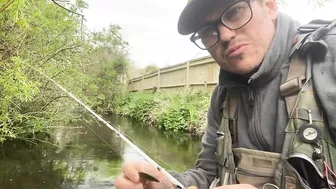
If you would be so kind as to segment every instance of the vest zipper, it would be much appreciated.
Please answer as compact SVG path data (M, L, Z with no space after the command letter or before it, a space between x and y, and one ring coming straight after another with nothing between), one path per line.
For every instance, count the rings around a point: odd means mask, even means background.
M256 109L257 103L255 103L255 97L254 92L252 86L253 88L251 81L253 80L249 79L248 82L248 103L249 111L251 114L249 113L248 116L250 117L249 120L250 123L248 124L252 127L253 137L254 135L255 139L250 139L255 142L258 149L262 149L262 146L259 140L259 138L257 130L257 125L255 119L255 118L257 115L257 107Z
M256 146L261 150L270 150L266 148L268 145L266 143L264 138L263 138L259 123L259 122L256 121L256 117L259 117L259 112L258 108L259 108L258 100L253 89L253 85L251 77L248 81L248 95L249 93L248 104L251 109L252 107L252 118L251 122L252 122L251 126L253 127L253 131L254 135L256 138L254 141L256 142Z
M254 104L254 95L253 88L252 90L249 86L248 89L248 104L250 108L252 108Z

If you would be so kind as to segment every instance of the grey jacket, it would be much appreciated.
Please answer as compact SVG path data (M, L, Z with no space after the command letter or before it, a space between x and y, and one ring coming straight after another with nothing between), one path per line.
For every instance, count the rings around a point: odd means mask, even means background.
M220 70L219 83L215 88L213 92L207 118L208 124L206 131L202 139L202 150L199 154L194 168L184 173L180 174L172 173L184 186L196 186L201 189L207 189L217 175L217 163L215 158L216 146L216 132L219 127L221 119L221 114L220 109L228 88L231 87L237 87L241 90L241 94L238 109L238 122L237 126L238 140L234 147L240 147L281 153L284 140L285 128L288 120L288 116L284 99L280 94L280 84L286 80L288 70L289 62L288 56L295 37L297 33L298 23L287 16L280 13L277 23L277 29L271 45L258 71L249 78L246 78ZM310 47L305 50L314 56L319 57L321 52L327 53L324 60L314 59L312 70L313 80L317 94L326 113L331 132L336 138L336 116L333 114L336 108L336 83L336 29L334 29L321 39L314 40L319 36L314 36L306 43Z

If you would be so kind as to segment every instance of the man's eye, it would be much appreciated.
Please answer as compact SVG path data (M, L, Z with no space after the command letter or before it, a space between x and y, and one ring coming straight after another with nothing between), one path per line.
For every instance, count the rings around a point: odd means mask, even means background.
M244 11L244 7L236 7L234 8L233 8L229 10L225 13L224 18L226 20L233 20L238 19L240 14Z
M201 37L208 37L217 35L217 32L215 31L205 31L207 32L203 32L201 35Z
M201 33L200 32L200 37L203 38L205 38L215 36L217 35L217 32L213 30L208 30L206 31L205 31Z

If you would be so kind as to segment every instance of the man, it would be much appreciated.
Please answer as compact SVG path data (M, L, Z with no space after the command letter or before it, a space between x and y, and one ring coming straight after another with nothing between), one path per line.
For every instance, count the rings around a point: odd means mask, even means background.
M325 149L318 140L319 129L313 125L316 116L311 116L311 110L307 111L307 120L303 119L304 127L302 140L307 139L307 144L301 142L284 144L286 135L296 137L287 131L292 128L288 116L285 99L281 94L280 85L286 81L290 59L291 50L296 38L299 23L278 11L276 0L191 0L180 15L178 26L178 32L183 35L192 34L191 41L200 48L208 51L221 68L219 82L212 95L211 104L208 113L208 127L202 139L202 150L199 155L194 169L181 174L172 173L184 186L195 186L200 189L208 189L212 183L219 189L230 188L295 188L299 182L299 187L312 188L323 184L321 179L313 173L314 164L307 164L307 161L296 161L297 156L286 156L288 149L293 149L300 144L305 149L312 149L315 157L312 161L319 161L326 169L327 165L326 160L335 159L331 154L330 159L325 157ZM147 170L148 164L138 162L124 163L123 174L116 179L115 184L118 189L135 188L169 188L169 182L160 171L152 169L150 173L165 184L151 183L145 186L140 181L138 172ZM334 89L317 87L318 93L322 106L325 110L329 122L336 121L332 113L336 100L332 95L336 93ZM320 82L328 79L330 86L336 86L334 74L327 74L329 68L335 71L332 61L328 66L317 68L314 64L313 69L323 69L324 73L318 72L313 72L314 82ZM236 102L234 118L230 117L232 110L228 110L227 104L235 104L225 98L230 98L231 90ZM325 138L330 148L335 148L328 131ZM335 134L335 125L329 125L330 133ZM326 178L325 185L333 185L333 181ZM316 138L310 139L307 130L311 134L317 133ZM334 54L327 53L328 58L334 61ZM221 177L219 183L215 183L217 177ZM334 171L329 166L330 176ZM292 167L296 167L293 172L289 171ZM290 138L292 142L300 139ZM308 174L313 176L303 177ZM278 182L274 181L276 177Z

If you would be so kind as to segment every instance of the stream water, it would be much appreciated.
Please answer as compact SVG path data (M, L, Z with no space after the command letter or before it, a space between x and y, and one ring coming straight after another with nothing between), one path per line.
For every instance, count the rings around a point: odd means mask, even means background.
M75 127L66 127L55 130L51 137L57 146L45 143L40 145L36 145L21 141L11 141L3 143L1 147L0 158L0 189L109 189L114 188L114 180L121 172L121 167L124 161L144 159L138 154L132 148L126 144L112 131L107 127L98 123L86 123L82 122ZM128 137L147 154L159 164L166 169L181 172L193 167L195 161L200 148L200 138L193 137L188 134L183 134L171 132L161 131L155 128L140 124L126 118L113 115L104 118Z

